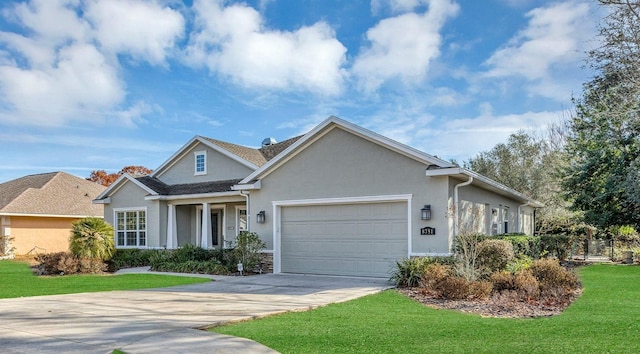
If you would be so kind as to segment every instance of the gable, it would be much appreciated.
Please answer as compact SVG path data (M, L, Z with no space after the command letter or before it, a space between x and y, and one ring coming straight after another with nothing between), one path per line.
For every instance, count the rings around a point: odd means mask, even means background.
M171 164L158 173L152 176L169 185L179 184L209 182L223 180L241 179L252 173L254 169L236 160L206 144L196 140L189 148L185 150L171 162ZM205 157L206 173L196 173L195 166L196 153L204 153Z
M303 151L313 142L323 138L323 136L335 129L340 129L344 131L380 146L408 158L427 165L433 165L439 167L452 167L453 165L448 162L383 136L336 117L332 116L298 139L271 160L241 181L241 184L249 184L261 179L286 164L289 159Z
M291 157L287 162L263 178L263 186L282 199L289 195L295 198L332 197L363 195L404 193L415 186L424 186L425 180L424 171L427 165L342 129L333 129L319 139L315 140L298 153Z

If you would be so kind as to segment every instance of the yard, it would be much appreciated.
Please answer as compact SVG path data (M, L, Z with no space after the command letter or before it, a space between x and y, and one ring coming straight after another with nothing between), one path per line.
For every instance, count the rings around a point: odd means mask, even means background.
M8 298L47 295L118 290L129 290L149 288L158 288L210 281L209 279L147 274L97 275L75 275L39 277L33 274L27 263L15 261L0 261L0 298Z
M640 267L596 265L582 268L579 272L584 288L584 294L562 314L554 317L530 319L487 318L448 310L437 310L426 307L392 290L345 303L337 304L306 312L290 313L214 328L210 331L253 339L283 353L302 353L349 352L384 353L393 352L412 353L435 352L520 352L560 353L581 352L605 353L640 352L640 343L636 340L640 329Z

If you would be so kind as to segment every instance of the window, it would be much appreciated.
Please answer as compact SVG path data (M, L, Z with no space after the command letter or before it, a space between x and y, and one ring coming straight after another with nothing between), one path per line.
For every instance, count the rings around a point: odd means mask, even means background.
M239 233L243 231L247 231L247 213L246 209L238 208L236 209L237 213L237 232Z
M115 211L116 227L116 247L146 247L146 210L127 210L125 211Z
M206 151L199 151L194 153L195 157L195 175L203 175L207 173L206 158Z
M503 225L503 233L505 233L505 234L509 232L509 226L508 228L509 220L509 208L507 207L503 207L502 213Z

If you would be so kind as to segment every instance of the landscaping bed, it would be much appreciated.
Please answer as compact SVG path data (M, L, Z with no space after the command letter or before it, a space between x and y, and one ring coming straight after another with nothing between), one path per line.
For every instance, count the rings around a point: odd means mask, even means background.
M579 289L557 301L541 301L537 300L521 301L512 297L501 295L495 295L487 299L461 300L444 299L430 293L426 293L419 288L401 288L396 291L431 308L455 310L463 312L476 314L486 317L509 318L525 318L548 317L560 314L574 301L581 295L582 291Z

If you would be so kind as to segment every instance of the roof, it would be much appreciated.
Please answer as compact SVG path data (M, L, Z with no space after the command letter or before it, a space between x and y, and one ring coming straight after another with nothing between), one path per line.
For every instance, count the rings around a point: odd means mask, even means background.
M532 207L539 208L544 207L544 204L529 197L517 191L495 181L489 178L467 169L459 167L451 167L447 168L431 168L426 170L426 176L432 177L445 176L461 179L466 179L473 178L472 184L480 187L484 189L492 191L498 194L510 197L520 201Z
M232 191L231 187L239 182L240 179L227 180L219 181L182 184L168 185L154 177L146 176L137 178L137 180L160 195L186 195L193 194L214 193L227 192Z
M285 140L279 143L268 145L258 149L231 143L198 135L194 137L181 148L154 171L150 176L155 177L159 177L173 165L177 161L190 151L199 143L201 143L221 153L254 170L265 164L290 146L303 136L299 136Z
M307 133L307 134L291 139L282 142L281 150L275 155L251 174L242 180L239 184L249 184L264 177L283 164L289 159L303 150L317 139L335 128L342 129L356 135L413 159L429 165L435 165L439 167L449 167L453 166L451 163L413 148L349 122L334 116L331 116Z
M0 214L42 215L53 216L76 216L80 217L91 216L103 216L103 207L92 204L92 200L102 193L107 188L94 182L62 172L53 172L26 176L0 184Z

